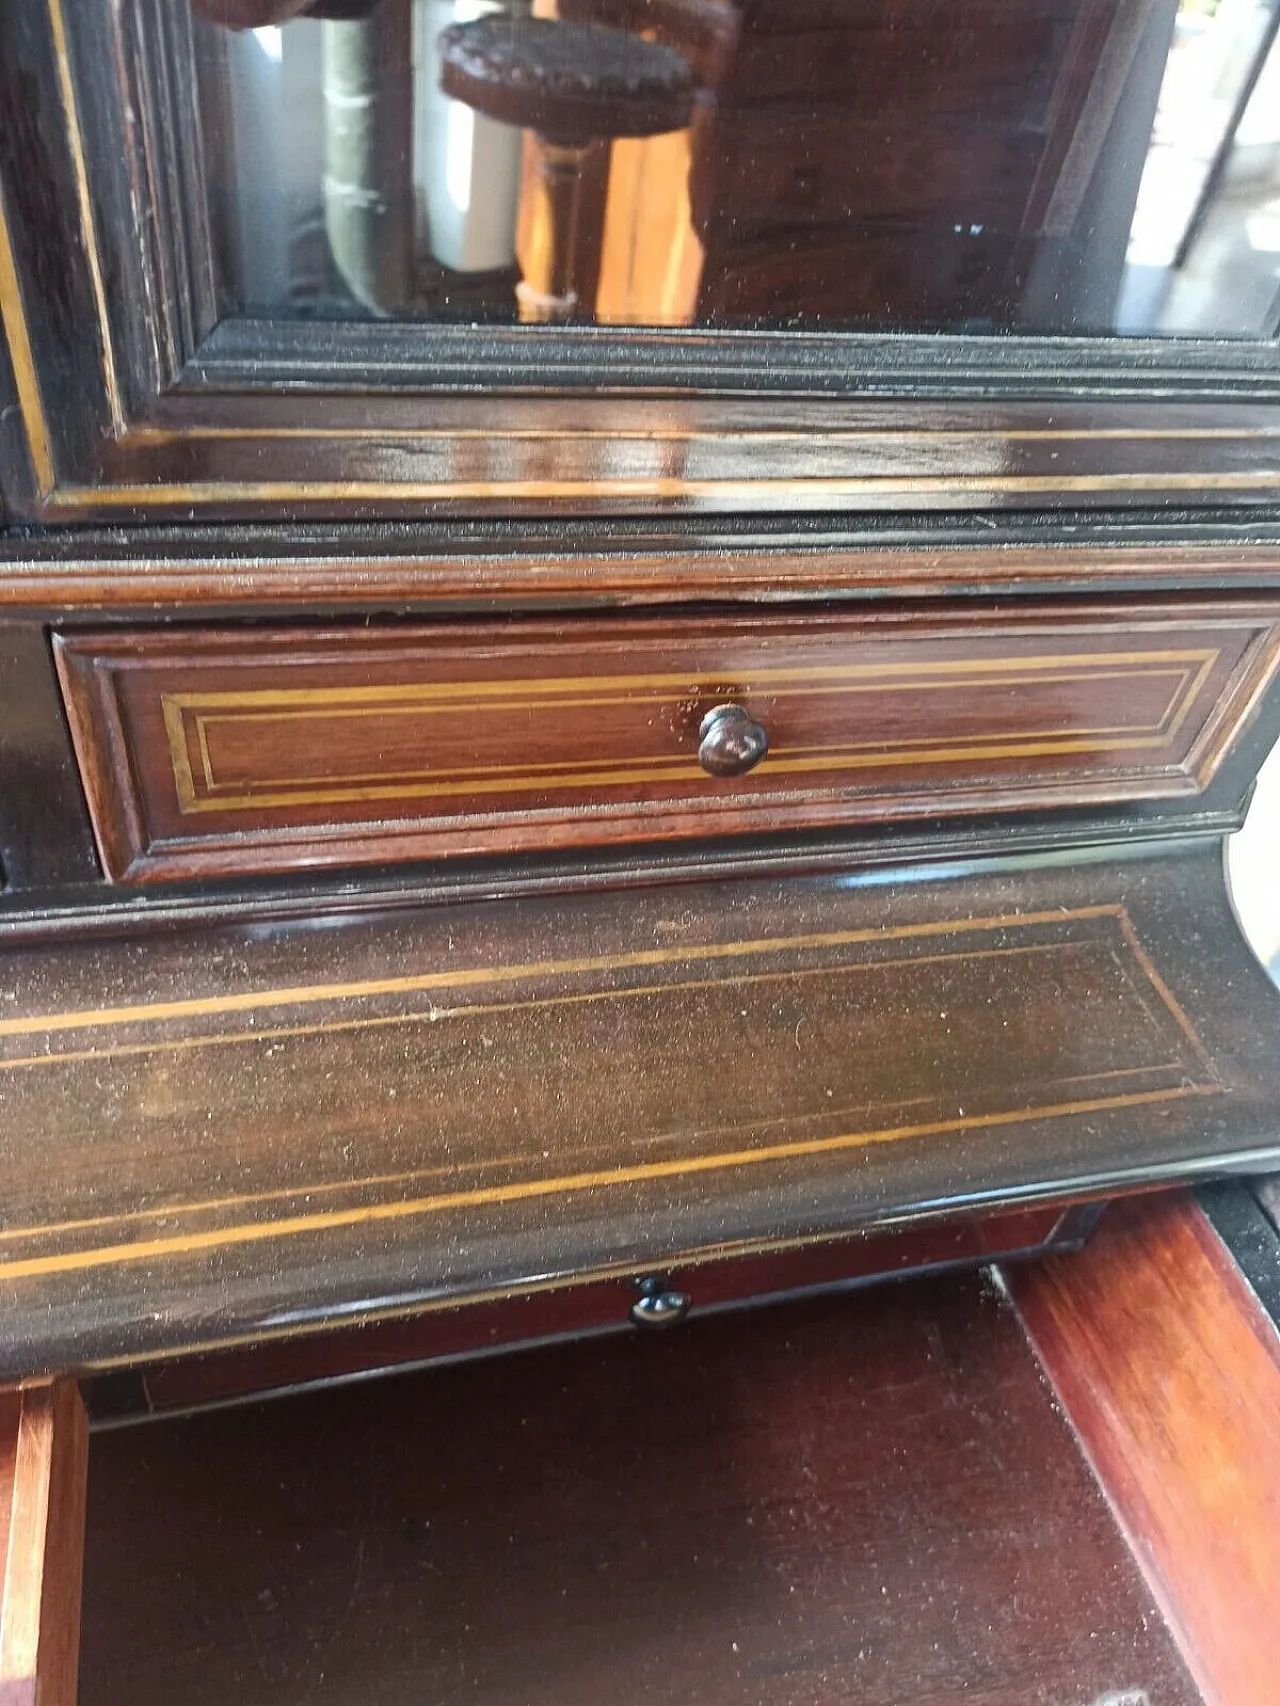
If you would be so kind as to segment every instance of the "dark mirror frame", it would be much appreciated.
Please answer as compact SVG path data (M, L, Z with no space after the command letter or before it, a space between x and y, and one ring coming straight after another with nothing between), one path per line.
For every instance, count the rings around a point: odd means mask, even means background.
M187 7L167 0L19 0L0 9L0 436L0 492L13 519L53 523L280 518L653 516L1231 506L1265 503L1280 490L1280 346L1276 342L1047 337L496 327L272 320L221 315Z

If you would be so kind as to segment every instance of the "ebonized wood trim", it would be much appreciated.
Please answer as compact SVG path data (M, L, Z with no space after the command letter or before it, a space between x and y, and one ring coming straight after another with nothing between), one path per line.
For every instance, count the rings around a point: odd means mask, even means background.
M38 489L10 472L10 505L35 520L76 524L98 516L265 515L284 502L301 515L541 514L940 507L1016 508L1055 502L1111 507L1160 501L1251 504L1280 491L1274 413L1280 381L1275 342L605 330L554 331L215 319L217 309L189 40L138 0L70 22L62 0L0 14L0 61L9 71L5 128L0 137L1 206L15 265L0 284L11 354L27 347L34 382L21 396ZM431 426L415 398L431 397ZM413 403L407 427L398 401Z

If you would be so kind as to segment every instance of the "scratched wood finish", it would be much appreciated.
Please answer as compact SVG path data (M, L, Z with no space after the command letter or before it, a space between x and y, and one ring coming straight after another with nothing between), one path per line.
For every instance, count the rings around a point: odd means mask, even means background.
M0 1633L0 1701L5 1706L75 1706L78 1662L88 1434L84 1408L73 1382L32 1383L0 1391Z
M1085 1254L1007 1273L1030 1338L1102 1482L1198 1679L1213 1706L1259 1706L1280 1699L1275 1660L1277 1589L1280 1572L1280 1336L1202 1213L1186 1200L1166 1198L1116 1205Z
M774 885L727 884L208 931L10 951L0 963L0 1156L8 1209L0 1249L5 1366L68 1368L168 1353L620 1272L1028 1199L1051 1200L1277 1156L1273 993L1231 921L1215 848L1196 853L897 885L841 879Z
M1147 798L1184 799L1202 792L1275 669L1280 643L1277 608L1263 604L1232 610L1186 607L929 616L816 614L808 618L495 624L320 631L143 631L63 636L57 653L104 862L112 877L145 879L740 833ZM729 700L768 728L769 756L744 777L709 777L698 766L699 725L711 707Z
M709 1706L887 1706L967 1698L990 1706L1143 1701L1148 1706L1196 1706L1200 1699L1008 1309L975 1281L897 1287L629 1340L544 1351L281 1404L96 1436L80 1706L313 1706L314 1701L547 1706L623 1697L643 1705L693 1697Z

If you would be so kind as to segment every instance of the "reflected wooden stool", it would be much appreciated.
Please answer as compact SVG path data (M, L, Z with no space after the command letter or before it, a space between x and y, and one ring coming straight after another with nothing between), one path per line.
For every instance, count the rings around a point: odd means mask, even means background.
M585 249L599 245L600 230L585 231L583 176L593 147L624 137L649 137L685 128L691 119L695 80L689 63L674 49L620 31L541 20L491 17L447 28L439 38L442 89L448 95L492 119L533 131L537 146L537 193L543 198L545 218L537 223L543 237L528 260L527 276L516 287L524 321L562 323L576 318L583 309L581 284Z

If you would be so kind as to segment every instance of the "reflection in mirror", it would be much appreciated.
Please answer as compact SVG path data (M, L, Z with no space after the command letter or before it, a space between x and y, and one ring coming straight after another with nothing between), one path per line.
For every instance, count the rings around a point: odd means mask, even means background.
M1280 0L191 0L221 282L228 309L271 314L630 324L1274 337L1280 318Z
M1276 747L1262 768L1243 830L1232 837L1228 845L1228 878L1232 902L1244 935L1274 981L1280 986L1280 746Z

